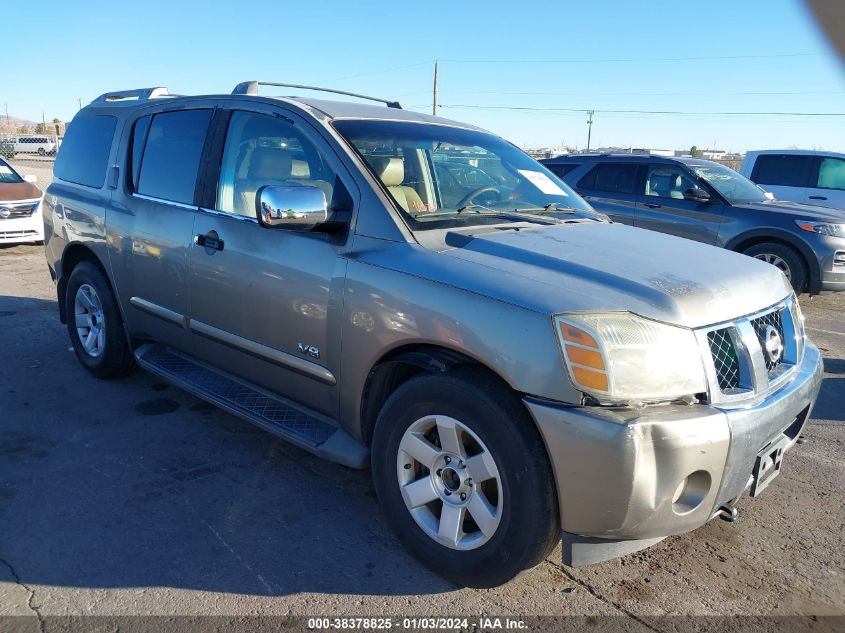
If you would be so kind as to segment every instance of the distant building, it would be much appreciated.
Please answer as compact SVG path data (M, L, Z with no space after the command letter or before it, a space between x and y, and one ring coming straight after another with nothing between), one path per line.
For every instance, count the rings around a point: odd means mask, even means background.
M709 160L725 160L728 153L723 150L715 150L717 149L710 150L702 149L700 157Z

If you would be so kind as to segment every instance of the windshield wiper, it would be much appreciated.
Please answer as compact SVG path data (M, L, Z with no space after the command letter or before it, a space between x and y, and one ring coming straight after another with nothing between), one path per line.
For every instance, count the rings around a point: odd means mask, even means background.
M468 209L475 211L477 213L482 213L477 209L482 209L486 211L497 213L494 209L475 203L462 206L455 211L456 214L460 214L464 211Z

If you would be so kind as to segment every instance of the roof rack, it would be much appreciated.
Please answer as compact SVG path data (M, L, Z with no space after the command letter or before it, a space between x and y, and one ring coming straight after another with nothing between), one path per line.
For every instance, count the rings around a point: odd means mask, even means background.
M126 100L135 100L139 101L165 97L173 97L180 96L169 93L168 88L164 87L153 87L149 88L142 88L130 90L108 92L101 95L95 99L92 103L105 102L114 102Z
M247 81L238 84L232 92L232 94L236 94L251 95L255 96L259 95L259 86L269 86L293 88L300 89L318 91L349 96L382 103L392 108L402 109L400 102L340 90L304 85L272 82L252 81Z

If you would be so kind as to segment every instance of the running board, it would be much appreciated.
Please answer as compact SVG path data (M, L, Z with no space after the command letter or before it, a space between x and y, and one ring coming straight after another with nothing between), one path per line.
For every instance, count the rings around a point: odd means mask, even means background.
M304 412L291 403L262 389L159 344L146 343L136 348L135 357L140 366L187 391L284 439L314 454L340 464L354 468L366 468L369 461L369 450L347 432L333 425L316 414Z

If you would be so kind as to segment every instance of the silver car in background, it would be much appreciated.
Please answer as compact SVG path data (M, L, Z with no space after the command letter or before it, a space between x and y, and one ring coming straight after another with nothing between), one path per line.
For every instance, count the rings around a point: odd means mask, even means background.
M46 255L70 339L82 366L101 379L122 375L137 365L313 453L355 468L369 467L387 520L405 546L424 564L457 584L492 587L541 562L562 538L567 565L604 561L698 527L717 516L732 518L741 495L759 496L779 472L808 419L822 379L819 350L806 338L799 304L781 271L760 261L694 242L609 222L552 173L505 140L469 125L405 110L392 101L377 105L261 95L259 82L244 82L231 95L174 97L163 87L105 94L77 114L61 147L45 202Z

